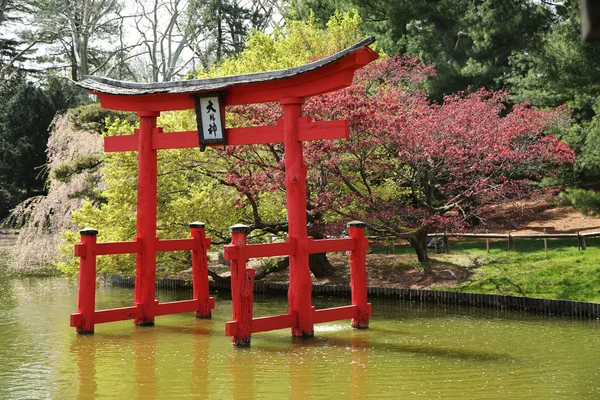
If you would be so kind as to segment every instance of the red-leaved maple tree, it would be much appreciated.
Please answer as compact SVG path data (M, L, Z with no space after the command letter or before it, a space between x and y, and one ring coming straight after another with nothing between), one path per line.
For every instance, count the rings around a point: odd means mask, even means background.
M353 219L366 221L371 234L409 239L421 261L427 261L426 234L437 229L463 230L475 224L487 224L484 211L491 206L516 200L546 196L550 192L539 185L541 178L554 174L561 165L574 162L574 152L551 134L569 126L569 117L567 109L540 110L525 104L509 105L508 92L489 92L484 89L447 96L442 105L430 102L422 85L434 71L433 67L408 56L383 57L359 71L351 87L307 100L303 112L316 120L344 119L349 121L351 132L349 140L328 140L305 143L305 161L308 167L307 197L310 234L318 238L327 235L340 235L346 222ZM241 203L252 208L253 221L246 221L254 227L267 232L286 230L285 221L264 221L261 210L261 197L264 193L285 190L283 151L281 143L267 146L229 147L220 153L228 168L218 177L223 183L238 188ZM281 115L281 109L272 104L238 107L231 110L238 122L246 125L273 124Z

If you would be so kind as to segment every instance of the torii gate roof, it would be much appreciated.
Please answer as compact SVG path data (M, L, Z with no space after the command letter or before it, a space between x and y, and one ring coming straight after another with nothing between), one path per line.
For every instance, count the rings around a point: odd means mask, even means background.
M369 46L375 41L375 37L370 37L348 48L323 59L298 67L280 70L207 79L157 83L141 83L121 81L102 77L87 76L79 85L99 97L101 103L104 108L126 111L164 111L194 108L194 102L190 95L197 93L220 93L223 97L225 105L260 103L280 100L287 97L308 97L332 91L351 85L355 71L379 57Z

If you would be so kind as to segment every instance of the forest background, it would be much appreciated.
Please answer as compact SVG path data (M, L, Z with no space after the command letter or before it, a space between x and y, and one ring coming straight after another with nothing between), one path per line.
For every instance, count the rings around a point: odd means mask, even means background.
M351 122L352 140L315 144L306 150L311 182L308 193L310 232L315 237L343 234L343 224L353 217L367 221L372 236L409 239L421 262L429 261L424 235L434 230L462 230L492 226L497 217L514 217L499 205L517 200L545 199L560 193L560 200L592 213L599 209L600 147L598 46L581 42L578 2L467 0L450 1L342 0L207 0L137 0L126 5L118 0L41 0L0 1L0 217L6 226L22 228L14 263L25 269L76 273L76 264L71 255L78 228L92 225L100 230L100 240L130 240L135 234L135 154L102 155L101 136L132 133L137 117L103 110L73 83L91 74L141 82L178 80L288 68L329 55L369 35L377 36L376 48L383 60L359 73L352 89L310 100L304 109L315 119L345 118ZM159 235L164 238L185 237L188 222L203 219L215 244L226 244L228 226L241 222L251 225L254 241L282 239L286 230L281 158L282 148L275 145L199 152L193 149L160 153ZM270 105L231 109L228 126L274 124L280 111ZM191 113L164 113L159 124L168 130L194 129ZM132 273L132 259L107 256L98 267L104 273ZM177 254L160 259L161 274L175 273L186 267L187 255ZM319 254L311 260L311 270L316 277L333 273L327 258ZM285 264L268 266L272 270L283 268Z

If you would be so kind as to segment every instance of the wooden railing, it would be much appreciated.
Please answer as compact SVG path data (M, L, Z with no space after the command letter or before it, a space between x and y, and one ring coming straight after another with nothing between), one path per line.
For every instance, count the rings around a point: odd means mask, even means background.
M209 292L207 261L207 251L210 247L212 241L205 236L205 228L202 222L192 222L190 226L190 238L162 240L157 238L154 241L155 252L185 251L191 251L193 291L193 299L164 303L160 303L155 300L149 304L144 304L134 301L134 306L103 310L95 310L97 273L96 268L97 256L121 254L139 254L145 242L139 238L131 242L111 242L97 243L98 231L92 227L80 230L81 242L75 245L75 256L80 258L80 266L77 313L71 314L70 324L81 334L94 333L94 325L97 324L137 318L144 314L152 317L175 313L194 312L197 318L210 318L211 311L214 307L214 298L210 297ZM145 277L151 276L151 282L147 282L148 286L155 287L154 275L147 271Z
M368 247L368 239L364 236L365 224L359 221L353 221L347 224L349 234L348 238L316 240L309 236L307 241L301 242L289 239L283 243L247 244L247 236L250 230L248 226L239 224L229 227L232 237L231 244L224 247L224 258L230 261L231 272L232 320L226 323L226 335L231 336L233 344L240 347L249 347L252 333L285 328L294 328L299 326L299 319L308 316L311 323L320 323L347 319L351 319L352 327L361 329L368 328L369 318L372 314L372 306L367 300L366 254ZM298 250L312 254L318 253L348 251L350 260L350 281L352 305L317 310L313 305L310 309L290 310L285 314L253 318L254 280L255 270L246 267L247 260L251 258L282 256L293 256ZM296 292L303 296L310 298L313 285L299 287ZM299 271L290 271L290 288L299 283L293 279L293 274Z
M486 241L486 249L489 253L490 247L490 239L506 239L508 242L508 251L515 251L514 242L517 239L542 239L544 242L544 249L547 253L547 239L556 239L573 238L577 240L579 250L587 250L586 238L600 237L600 232L574 233L558 233L548 234L544 232L541 234L515 234L509 233L505 234L501 233L437 233L427 234L428 238L443 238L444 244L442 247L445 252L449 252L449 246L448 239L452 237L464 238L485 239ZM437 252L437 242L434 240L435 250Z

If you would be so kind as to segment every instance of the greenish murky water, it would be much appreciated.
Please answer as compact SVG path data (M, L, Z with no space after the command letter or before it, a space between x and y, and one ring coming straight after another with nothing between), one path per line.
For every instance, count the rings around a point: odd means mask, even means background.
M346 321L316 326L316 338L308 341L293 341L288 330L254 334L251 349L233 349L224 333L224 323L230 318L231 302L218 294L213 320L199 320L188 314L157 317L155 327L136 327L129 321L97 325L95 335L79 337L69 325L69 314L76 309L76 284L65 279L0 279L0 399L83 399L106 398L167 399L283 399L370 399L409 397L481 399L518 398L529 399L600 398L600 321L551 318L476 309L431 307L399 302L376 302L370 330L353 330ZM132 290L100 285L98 292L98 308L131 305ZM285 312L287 306L281 299L257 298L256 316ZM161 301L183 299L188 293L158 293ZM340 304L340 300L317 299L315 304L318 308Z

